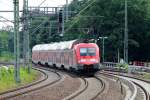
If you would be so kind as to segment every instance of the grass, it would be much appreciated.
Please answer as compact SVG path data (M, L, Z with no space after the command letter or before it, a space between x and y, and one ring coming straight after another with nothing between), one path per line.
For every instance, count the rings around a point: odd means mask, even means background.
M142 73L144 74L140 77L143 79L150 80L150 73Z
M16 82L14 78L14 67L10 66L12 67L9 67L7 71L5 68L1 67L0 70L0 92L4 92L4 91L15 88L19 86L21 86L32 82L37 79L39 75L38 72L32 69L31 68L31 72L29 75L27 69L22 67L20 69L20 77L21 81L20 83L16 83Z

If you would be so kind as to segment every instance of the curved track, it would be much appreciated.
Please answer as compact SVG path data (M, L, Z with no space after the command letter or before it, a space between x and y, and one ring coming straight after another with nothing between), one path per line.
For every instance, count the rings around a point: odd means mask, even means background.
M42 73L43 78L40 80L26 86L25 86L12 90L1 93L0 94L0 99L7 99L28 93L42 88L48 86L50 86L60 81L62 78L61 74L57 72L57 69L52 69L44 67L37 66L39 67L37 68L34 67L34 69L40 71L40 73ZM99 71L94 77L80 77L81 83L82 83L79 89L71 95L63 99L66 100L81 100L82 97L82 100L94 100L98 98L98 96L104 95L103 94L103 92L107 86L105 88L105 78L104 80L101 76L100 78ZM149 100L149 94L146 89L146 88L141 85L142 84L137 81L134 81L134 79L128 79L128 78L124 76L120 76L116 74L110 73L104 71L103 73L108 75L122 78L124 80L130 81L132 86L133 88L134 86L134 91L131 91L131 95L130 93L131 98L135 98L131 100L133 100L138 96L137 89L141 88L140 89L144 95L141 96L144 96L143 100ZM101 75L102 73L102 72L100 73ZM53 80L51 79L54 78ZM51 71L52 73L50 73ZM53 73L53 75L51 74ZM140 100L142 100L141 98Z
M105 84L103 80L97 76L93 76L95 77L91 77L87 78L83 77L81 78L83 82L83 84L81 86L80 90L77 91L70 96L65 98L64 100L81 100L82 97L82 100L93 100L102 93L105 87Z
M130 78L127 76L123 76L113 73L105 71L101 73L99 74L105 74L111 76L118 77L131 82L132 82L134 86L135 84L137 89L138 86L142 91L144 94L143 93L144 97L143 96L144 99L142 100L150 100L150 96L148 91L147 91L145 86L141 85L142 84L134 80L138 80L133 78L134 77ZM137 94L136 92L136 96L139 96ZM142 80L138 79L139 80L142 82ZM133 95L135 95L134 93ZM144 82L143 81L143 83L144 83ZM131 96L131 98L132 98L132 97ZM134 96L134 98L135 98L135 97ZM133 98L133 100L134 100L134 99Z
M144 86L145 82L143 82L140 80L139 80L132 78L128 79L130 78L123 76L120 76L123 78L131 81L136 85L140 87L144 93L145 98L144 96L145 100L150 100L150 93L149 95L150 91L150 90L147 90L149 87L146 86L149 84L145 85ZM149 85L150 87L150 82ZM139 81L140 81L140 82L139 83Z
M104 83L103 79L101 79L97 76L95 74L95 78L99 80L100 81L102 85L101 90L91 99L94 100L95 99L104 91L105 87L105 81Z
M44 81L48 79L48 75L43 71L39 69L35 68L32 69L39 71L42 75L42 78L39 80L33 83L29 84L28 85L17 88L13 89L3 92L0 93L0 95L2 95L12 92L26 88L27 88L31 86L39 84Z
M37 68L34 67L33 69L37 70L41 73L42 73L43 78L38 81L35 82L25 86L20 87L16 89L11 90L1 93L0 94L0 99L6 99L14 97L28 93L39 89L43 88L47 86L52 85L60 81L62 78L60 74L56 72L45 68L45 69L39 67ZM53 81L52 79L53 76ZM50 72L52 73L49 73Z

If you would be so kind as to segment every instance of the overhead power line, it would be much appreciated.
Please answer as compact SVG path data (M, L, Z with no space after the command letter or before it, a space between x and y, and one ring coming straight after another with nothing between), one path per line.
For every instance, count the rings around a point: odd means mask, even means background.
M97 0L93 0L92 2L85 7L75 16L73 20L74 20L74 23L72 25L71 23L70 27L68 27L65 31L66 32L70 30L71 28L72 27L73 27L74 24L75 26L75 22L76 23L80 20L78 19L77 19L81 14L82 13L96 1ZM87 2L89 2L88 0Z
M45 0L44 0L37 6L39 7L47 1ZM50 0L54 2L56 1Z
M34 29L31 33L32 34L38 30L41 26L42 25L48 21L50 19L46 18L47 19L43 20L43 22Z
M86 17L89 18L87 17L92 18L101 18L105 16L77 16L80 17Z
M3 23L8 26L10 25L6 23L8 22L0 21L0 24L2 22Z
M9 20L6 18L2 16L0 16L0 18L4 19L4 21L14 23L14 21Z
M4 20L0 20L0 22L10 22L10 21ZM12 20L11 20L12 23L14 21Z
M0 10L0 13L14 13L14 11L12 10ZM21 9L19 12L23 12Z
M44 3L45 3L46 0L42 1L38 6L39 7Z

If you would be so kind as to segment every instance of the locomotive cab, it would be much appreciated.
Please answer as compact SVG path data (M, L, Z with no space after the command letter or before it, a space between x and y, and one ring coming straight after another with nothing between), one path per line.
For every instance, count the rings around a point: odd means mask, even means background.
M99 68L99 60L100 62L99 53L99 49L97 45L93 43L80 43L82 44L78 44L76 47L76 55L78 66L78 70L88 70L88 71L90 70L91 71L100 69Z

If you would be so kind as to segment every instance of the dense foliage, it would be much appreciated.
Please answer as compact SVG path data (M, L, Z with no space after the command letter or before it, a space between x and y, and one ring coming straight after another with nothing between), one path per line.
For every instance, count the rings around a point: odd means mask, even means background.
M0 61L8 61L13 59L13 51L14 47L13 42L13 33L10 31L6 31L2 30L4 31L0 31Z
M75 39L84 39L82 38L90 39L94 39L96 40L98 45L102 48L102 40L98 40L97 41L98 37L105 36L109 37L108 38L105 42L105 57L106 61L112 61L116 62L117 60L117 54L119 50L120 52L120 57L123 58L124 37L125 17L124 19L125 13L125 0L73 0L69 6L69 17L69 21L65 22L65 33L63 37L59 36L60 32L59 30L58 32L58 27L61 23L58 23L58 12L55 14L47 15L45 16L42 11L40 11L36 9L31 12L32 14L29 19L30 19L30 24L29 28L30 36L30 43L31 49L35 44L48 43L58 41L70 40ZM128 2L128 19L129 51L129 61L138 60L145 61L149 61L150 59L150 48L149 43L150 45L150 12L149 14L150 6L150 0L127 0ZM5 31L2 31L0 35L0 56L5 51L13 51L13 38L10 34L10 32Z
M29 31L30 33L30 37L31 43L30 41L31 45L30 43L31 47L32 47L36 44L48 43L58 41L60 41L59 35L56 33L58 32L57 29L58 29L57 24L58 26L57 17L59 15L55 14L43 14L43 12L39 10L35 9L30 12L31 13L33 14L29 17L30 19L30 24L29 29L30 27Z
M70 5L70 9L77 11L79 14L72 18L73 19L67 23L69 23L66 30L67 30L66 34L74 34L81 33L88 37L98 39L98 37L103 36L107 36L108 38L106 41L105 47L106 53L106 57L107 61L117 61L117 50L120 49L121 57L123 57L123 51L124 31L124 27L125 19L124 21L125 12L124 14L125 4L125 0L73 0L73 1ZM128 19L129 49L129 60L144 60L142 61L150 60L150 45L149 47L150 39L150 27L149 29L150 21L149 8L150 0L128 0ZM102 47L101 45L102 45L101 41L98 41L99 46ZM86 32L84 28L89 28ZM78 28L79 29L74 29L74 28Z
M47 43L51 42L67 40L88 38L89 39L93 39L97 40L99 38L97 37L106 36L109 38L105 41L105 57L107 61L117 61L117 57L118 49L120 52L120 57L123 58L124 32L125 15L124 11L125 7L125 0L73 0L71 4L69 6L69 11L73 11L69 14L69 21L65 23L65 33L63 38L59 36L57 29L58 28L56 24L59 24L57 19L57 15L53 15L44 22L45 17L37 18L39 17L32 17L32 21L30 30L31 36L31 47L36 44L43 43ZM128 19L129 49L129 60L141 60L145 61L150 60L150 46L148 46L150 42L150 27L149 29L150 22L150 18L149 20L150 15L149 10L150 0L128 0ZM100 40L96 42L102 49L102 41ZM48 22L55 22L57 23L51 24ZM50 25L50 28L41 28L44 27L49 27ZM32 15L36 15L35 11ZM37 29L35 28L39 26L40 25L41 26ZM42 17L42 13L41 11L41 15Z

